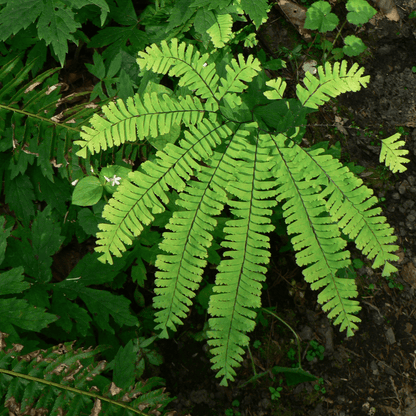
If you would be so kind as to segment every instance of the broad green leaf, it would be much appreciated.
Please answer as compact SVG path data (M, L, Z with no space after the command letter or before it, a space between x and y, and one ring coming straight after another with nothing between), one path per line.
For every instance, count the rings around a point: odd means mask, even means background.
M135 364L137 360L137 348L134 348L133 341L134 340L130 340L124 348L120 347L115 357L115 361L113 373L113 381L118 388L126 389L130 386L134 385L135 377Z
M72 331L75 324L75 329L81 336L85 337L90 329L91 331L90 323L92 319L86 310L78 305L77 303L69 301L64 292L63 292L58 289L54 288L51 308L50 311L60 317L56 324L68 333ZM75 280L73 284L77 284Z
M106 291L88 288L79 284L78 285L74 283L71 287L67 286L64 292L73 299L77 296L85 303L94 320L100 328L113 334L116 333L109 323L109 317L112 316L112 317L118 325L134 326L138 324L138 319L132 315L129 308L131 302L123 296L118 296Z
M37 216L32 225L31 232L31 243L33 250L33 255L36 260L33 268L33 272L32 276L44 282L48 281L51 277L52 256L58 251L65 237L61 236L61 228L51 217L51 207L49 206L37 215Z
M331 13L331 8L330 4L324 1L320 1L313 3L306 13L306 18L304 26L306 29L317 30L322 33L334 30L337 25L338 25L339 21L338 17L335 14Z
M367 49L362 40L354 35L349 35L351 36L348 36L344 39L345 45L343 48L343 51L346 55L351 56L357 56L359 55Z
M366 23L378 12L365 0L348 0L346 7L349 12L347 15L347 20L351 23L357 25L361 25Z
M92 212L91 209L87 208L82 208L78 213L78 220L81 227L82 227L86 234L95 236L95 234L99 231L98 226L99 223L103 221L101 215L97 215Z
M24 270L22 266L14 268L6 272L0 273L0 296L8 295L17 293L17 294L29 289L30 285L29 283L24 281L24 277L23 274Z
M44 201L51 207L55 209L61 216L65 216L67 209L66 202L71 200L72 187L69 182L56 175L54 177L54 182L52 182L41 173L40 169L38 167L30 169L30 177L34 185L34 190L37 201Z
M18 218L22 219L24 224L28 225L31 218L35 214L33 202L32 202L35 198L32 184L27 176L20 175L11 180L7 180L5 186L6 203L8 204L10 209L14 211Z
M51 323L59 319L59 317L46 312L40 308L29 304L26 300L13 298L9 298L7 299L0 299L0 326L4 332L8 333L9 327L12 331L12 326L16 326L22 329L32 331L39 332Z
M77 183L72 196L72 202L74 205L85 206L90 206L95 204L101 199L103 192L103 186L98 178L94 176L89 176L82 179Z

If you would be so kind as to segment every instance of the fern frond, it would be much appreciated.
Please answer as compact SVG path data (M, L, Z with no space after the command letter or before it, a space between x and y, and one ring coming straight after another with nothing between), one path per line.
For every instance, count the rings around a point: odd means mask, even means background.
M360 68L356 62L347 73L347 61L343 60L341 65L337 61L332 68L330 63L326 61L325 68L319 65L318 70L319 79L314 76L309 72L306 72L304 82L306 89L298 84L296 90L296 94L303 106L315 109L319 106L330 100L331 97L336 97L342 93L350 91L359 91L361 86L366 87L370 78L369 76L362 76L365 68Z
M354 280L341 279L336 275L338 270L349 265L349 252L345 250L346 242L341 238L339 229L333 218L326 215L327 210L322 187L331 179L338 162L328 155L319 157L319 163L311 163L311 159L317 158L324 149L317 149L309 152L297 145L290 147L285 146L286 135L280 134L272 138L263 135L266 146L274 145L272 153L276 159L274 174L280 185L278 189L278 201L286 200L283 207L288 234L297 234L292 240L296 255L297 263L301 266L307 266L303 272L306 281L311 284L312 289L326 288L320 293L318 299L325 311L330 311L329 317L336 318L335 324L341 324L341 331L346 328L349 335L353 335L353 329L357 328L354 322L359 322L359 318L355 315L360 309L357 301L349 299L354 298L358 295Z
M216 21L207 31L211 38L211 40L215 48L221 48L225 46L233 36L232 28L233 22L231 15L227 14L217 15L219 14L214 13L214 18L215 16Z
M226 79L222 78L220 79L221 83L216 98L220 101L226 94L233 93L242 93L247 87L243 82L251 82L261 69L260 61L252 56L249 56L245 62L243 55L239 53L238 57L238 61L234 59L231 60L231 65L226 65Z
M82 140L74 142L82 148L77 152L78 156L86 158L87 149L93 154L114 146L122 145L126 140L131 141L142 140L150 136L155 138L169 132L173 126L183 124L190 125L198 123L202 119L204 112L204 108L200 100L189 96L177 98L164 94L159 97L156 93L149 94L145 93L142 100L138 94L127 99L127 107L120 98L116 103L112 102L107 106L103 108L105 118L95 114L91 120L92 128L84 126L81 134Z
M271 163L266 150L252 144L244 137L250 132L240 130L230 143L230 157L234 158L235 164L238 168L234 179L227 187L227 191L236 196L239 200L231 200L227 203L234 209L230 210L238 219L227 221L224 231L227 235L221 246L231 249L224 254L232 259L222 261L219 267L213 294L210 299L208 312L212 317L209 321L210 328L208 344L213 347L211 351L214 355L212 360L214 370L219 370L216 377L222 377L221 385L227 386L228 380L234 381L235 369L240 365L244 351L242 347L248 345L249 339L246 333L254 330L256 313L251 309L260 307L261 284L265 279L266 268L261 265L269 263L269 238L263 234L271 232L275 227L271 224L270 216L277 201L271 198L276 197L275 181L268 181L271 176Z
M163 332L159 335L163 338L168 336L167 328L176 331L176 325L182 324L181 319L186 317L192 299L200 284L208 255L207 250L212 244L212 232L218 223L213 216L220 214L224 207L224 203L227 199L224 184L231 175L223 170L228 156L214 153L210 161L210 167L203 167L197 175L199 182L190 181L176 202L183 210L175 212L166 228L172 231L163 234L163 242L159 244L159 248L170 254L164 255L158 255L156 265L160 271L156 272L154 307L161 310L156 313L155 322L159 324L155 327Z
M201 56L199 51L194 49L193 45L187 45L184 41L178 45L178 39L173 38L168 46L166 41L161 41L161 49L155 44L146 48L145 52L139 52L139 56L137 62L142 70L150 70L156 73L163 74L167 74L170 76L180 77L179 86L187 87L191 90L195 90L195 94L200 96L203 99L210 99L209 103L214 106L211 111L219 109L212 100L218 88L218 81L219 77L216 73L215 63L207 64L209 57L208 53Z
M185 131L185 138L180 141L178 146L168 143L164 150L156 153L157 158L155 162L147 161L142 165L140 170L129 174L129 181L124 179L103 212L103 217L110 221L110 225L104 223L99 225L101 232L97 233L98 238L96 251L105 253L100 257L100 261L112 263L111 252L120 258L122 252L126 250L125 244L131 244L133 239L139 235L143 229L143 224L149 225L154 219L153 214L163 213L165 209L163 204L167 204L169 200L167 193L169 186L181 193L185 188L186 183L195 172L199 171L202 167L196 162L209 159L213 153L213 148L221 143L223 139L229 136L233 132L225 125L221 126L215 125L207 119L203 119L197 126L190 126L189 131Z
M396 133L388 138L382 140L382 144L380 156L379 161L381 163L385 162L386 166L394 173L398 172L400 173L404 172L407 168L402 164L410 162L408 158L401 157L409 153L409 151L404 149L399 149L400 146L404 146L405 144L404 140L398 141L396 140L400 138L400 133Z
M25 355L20 354L15 348L6 351L0 350L0 404L14 414L44 414L46 410L51 416L64 413L70 416L77 416L81 414L92 413L100 408L104 414L113 415L148 415L141 410L147 409L151 411L165 406L172 400L160 389L149 392L149 385L154 387L158 380L150 379L147 383L139 382L129 391L123 390L101 375L105 369L106 365L105 361L97 362L92 361L96 355L102 351L105 347L99 347L95 349L73 349L73 343L67 343L45 350L38 350ZM91 391L92 387L97 391L97 378L102 389L101 395ZM114 395L115 389L119 392Z

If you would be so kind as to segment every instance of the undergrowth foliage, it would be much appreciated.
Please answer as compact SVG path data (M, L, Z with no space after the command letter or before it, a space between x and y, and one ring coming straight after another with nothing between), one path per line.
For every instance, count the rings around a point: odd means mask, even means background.
M162 379L155 377L144 381L134 382L134 366L138 356L131 341L117 357L117 366L113 372L113 380L106 379L102 374L108 366L105 361L97 361L96 357L105 347L82 349L74 349L74 342L32 352L28 354L20 353L24 345L14 344L9 350L4 348L4 334L0 333L0 400L5 402L0 412L1 415L20 414L43 414L54 415L63 414L77 416L81 414L134 415L161 414L157 409L162 410L171 400L160 386ZM127 370L128 365L133 372Z
M240 55L234 60L223 50L203 55L191 45L174 39L169 43L163 41L160 47L154 44L139 53L138 64L142 70L180 78L177 91L163 90L129 98L126 104L120 100L103 108L104 116L95 115L91 120L92 128L83 128L78 155L84 157L122 143L171 134L170 140L154 159L147 161L122 182L105 208L102 216L109 222L100 224L96 251L101 253L100 261L112 264L114 256L120 257L157 215L164 212L175 191L179 193L177 208L166 227L160 247L166 253L158 255L154 304L158 310L155 320L161 337L168 337L168 330L176 330L186 317L200 283L211 252L213 239L219 231L218 217L228 205L231 214L222 231L226 234L221 244L226 250L219 266L213 294L209 303L209 342L213 354L212 363L223 386L233 380L249 340L247 333L254 329L255 309L260 307L260 296L270 256L268 234L274 230L270 217L278 204L282 206L287 229L306 280L314 290L321 289L318 300L331 319L351 336L357 328L359 305L355 299L358 294L354 280L340 278L337 272L351 264L342 230L368 258L374 260L373 267L383 267L383 275L388 276L397 269L390 263L396 260L393 230L385 221L372 191L327 151L327 143L305 148L302 143L307 114L342 93L361 90L370 80L355 63L349 70L345 61L319 68L317 77L306 74L303 86L297 85L297 99L284 99L286 84L281 78L268 80L257 59ZM405 162L394 143L398 136L394 136L382 146L389 146L389 165L396 170Z

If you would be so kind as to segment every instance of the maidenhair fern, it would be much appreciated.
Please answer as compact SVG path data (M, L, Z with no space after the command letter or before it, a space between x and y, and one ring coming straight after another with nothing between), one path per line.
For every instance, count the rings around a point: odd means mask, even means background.
M317 78L307 72L303 86L298 85L296 92L298 99L283 99L286 83L280 79L268 80L257 59L240 55L234 60L226 54L201 54L192 46L174 40L154 45L139 53L138 63L142 70L179 77L178 93L160 95L147 93L130 98L125 104L120 100L104 109L105 117L93 116L91 128L84 128L78 155L85 157L88 150L93 153L124 142L154 138L181 126L182 132L176 144L169 143L157 153L154 160L145 162L123 182L105 208L103 215L109 223L100 224L96 251L101 252L101 261L112 263L112 256L120 256L156 215L164 212L172 189L179 193L178 208L167 225L160 248L167 254L158 255L154 306L159 310L156 314L157 327L162 338L183 322L202 279L214 233L219 226L217 218L227 205L232 213L223 230L225 238L221 245L226 251L220 264L209 306L209 344L212 348L212 363L224 385L233 380L249 340L247 333L254 329L256 314L253 309L260 307L260 296L270 255L269 233L275 229L270 219L274 208L280 203L296 254L298 264L304 267L304 276L313 289L321 289L318 299L331 319L351 336L357 328L359 305L355 299L358 294L354 280L340 278L336 272L350 264L350 255L340 231L350 237L361 251L388 275L397 269L390 263L396 260L393 230L387 225L375 198L363 182L326 151L323 145L307 148L301 145L306 115L343 92L361 90L370 80L356 64L348 70L346 61L319 68ZM394 144L395 137L383 143L382 156L389 145L388 165L398 170L405 159Z

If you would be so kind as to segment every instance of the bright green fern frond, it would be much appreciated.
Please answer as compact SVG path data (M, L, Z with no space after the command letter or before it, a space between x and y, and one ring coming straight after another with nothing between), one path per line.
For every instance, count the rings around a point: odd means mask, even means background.
M76 155L85 158L88 150L93 154L114 146L122 145L126 140L131 141L142 140L150 136L155 138L159 136L170 132L171 128L182 123L189 125L196 124L202 119L204 112L203 106L199 99L189 96L177 98L164 94L160 97L155 93L150 94L145 93L142 100L138 94L127 99L127 107L120 98L116 103L112 102L107 106L103 108L105 118L95 114L91 120L93 128L83 127L81 134L82 140L74 142L82 148Z
M308 152L296 145L289 148L285 146L286 137L281 134L271 139L262 135L266 146L273 144L272 153L276 159L274 174L280 185L278 189L278 201L287 200L283 207L288 234L297 234L291 239L296 253L297 263L301 266L307 266L303 271L306 281L311 284L312 289L324 288L318 298L325 311L330 311L329 317L336 318L335 323L341 325L341 330L347 329L349 335L353 335L353 329L357 328L354 322L359 322L359 318L355 314L360 310L358 302L350 299L358 295L354 280L345 280L338 278L336 274L338 270L348 266L349 262L349 252L345 250L346 242L341 238L339 229L332 218L327 215L326 202L322 193L322 185L327 179L325 175L333 172L335 166L338 162L328 155L320 157L320 163L327 162L324 170L321 165L311 163L310 157L320 154L324 149L318 149Z
M400 133L396 133L396 134L388 138L382 140L382 144L380 156L379 160L381 164L385 161L386 166L388 166L393 173L399 172L400 173L404 172L407 168L402 164L410 162L408 158L401 157L409 153L408 150L398 149L399 147L404 145L406 143L403 141L397 141L400 137Z
M240 131L230 144L230 155L234 157L237 168L236 180L230 182L227 191L236 196L238 200L229 201L233 214L240 219L228 220L224 231L227 235L221 246L232 249L223 254L231 258L222 261L219 267L213 294L210 299L208 312L212 317L209 321L210 328L208 344L213 347L212 369L219 370L216 377L222 377L221 385L227 385L228 380L234 381L235 369L240 365L244 351L242 347L248 345L249 339L246 333L252 331L255 326L254 319L256 315L253 309L260 307L261 284L265 279L266 268L261 265L269 262L269 239L265 234L275 229L270 220L271 208L276 205L275 199L268 199L276 196L275 181L269 181L271 165L267 150L250 144L244 136L248 131Z
M203 167L197 175L199 182L192 181L188 182L188 187L181 194L176 203L185 209L175 212L166 228L172 231L163 234L164 240L158 247L170 254L157 256L156 266L161 270L156 273L155 290L156 296L153 301L154 307L162 310L156 313L155 322L159 324L154 329L163 331L159 335L163 338L168 336L167 328L176 331L176 325L182 324L181 319L185 318L193 297L200 284L208 255L207 250L212 245L212 233L218 222L212 217L220 214L224 207L226 195L223 189L224 183L231 174L226 172L219 167L220 163L224 164L224 159L227 155L214 153L210 161L210 167ZM221 188L214 185L220 181ZM215 193L212 188L216 189Z
M373 195L373 191L365 186L362 181L337 161L327 159L328 156L315 156L311 154L311 158L319 165L324 172L330 172L329 181L325 190L325 197L328 198L327 209L344 233L354 240L358 248L370 259L374 259L373 268L384 266L383 275L388 275L398 270L389 263L398 260L394 253L399 247L393 244L397 240L393 233L393 229L385 222L387 218L380 216L381 208L374 208L378 201Z
M261 69L261 65L259 60L250 55L245 62L244 55L240 54L238 56L238 61L232 58L231 65L226 65L226 79L221 78L221 85L216 96L219 101L228 93L239 93L244 91L247 87L243 82L251 82Z
M358 64L354 64L347 73L347 61L343 60L341 66L339 62L334 63L333 69L328 61L325 65L325 71L322 66L318 67L318 73L319 79L314 76L309 72L306 72L304 82L306 89L298 84L296 90L296 94L303 106L315 109L319 106L330 100L331 97L335 97L345 92L354 91L359 91L361 86L365 87L369 81L370 76L362 76L365 68L359 68Z
M97 233L98 238L96 251L103 253L99 261L112 263L111 253L119 257L126 249L125 244L131 244L133 239L141 234L144 224L149 225L154 219L153 214L163 213L165 209L163 204L167 204L169 200L167 193L169 186L181 193L185 188L187 182L194 173L202 168L196 161L207 160L212 156L214 148L221 143L223 139L229 136L233 132L225 125L214 125L209 119L204 119L196 126L190 126L189 131L185 131L185 138L180 141L178 146L168 143L164 150L156 153L157 158L155 162L146 161L139 170L129 174L129 181L124 179L103 212L103 217L108 220L111 224L103 223L99 225L101 232Z
M142 70L150 70L156 73L163 74L168 74L171 76L180 77L179 85L187 87L192 90L203 99L211 99L209 102L213 107L214 112L218 108L213 100L214 95L218 88L218 81L219 77L216 73L215 63L207 64L209 57L208 53L201 56L200 51L194 50L194 45L188 45L184 42L178 45L178 40L174 37L168 46L166 41L161 41L161 49L155 44L146 48L145 52L139 52L139 56L137 62Z
M233 36L232 27L233 23L233 19L230 14L225 14L219 15L215 13L214 14L216 21L207 31L211 38L211 40L215 48L221 48L225 46Z

